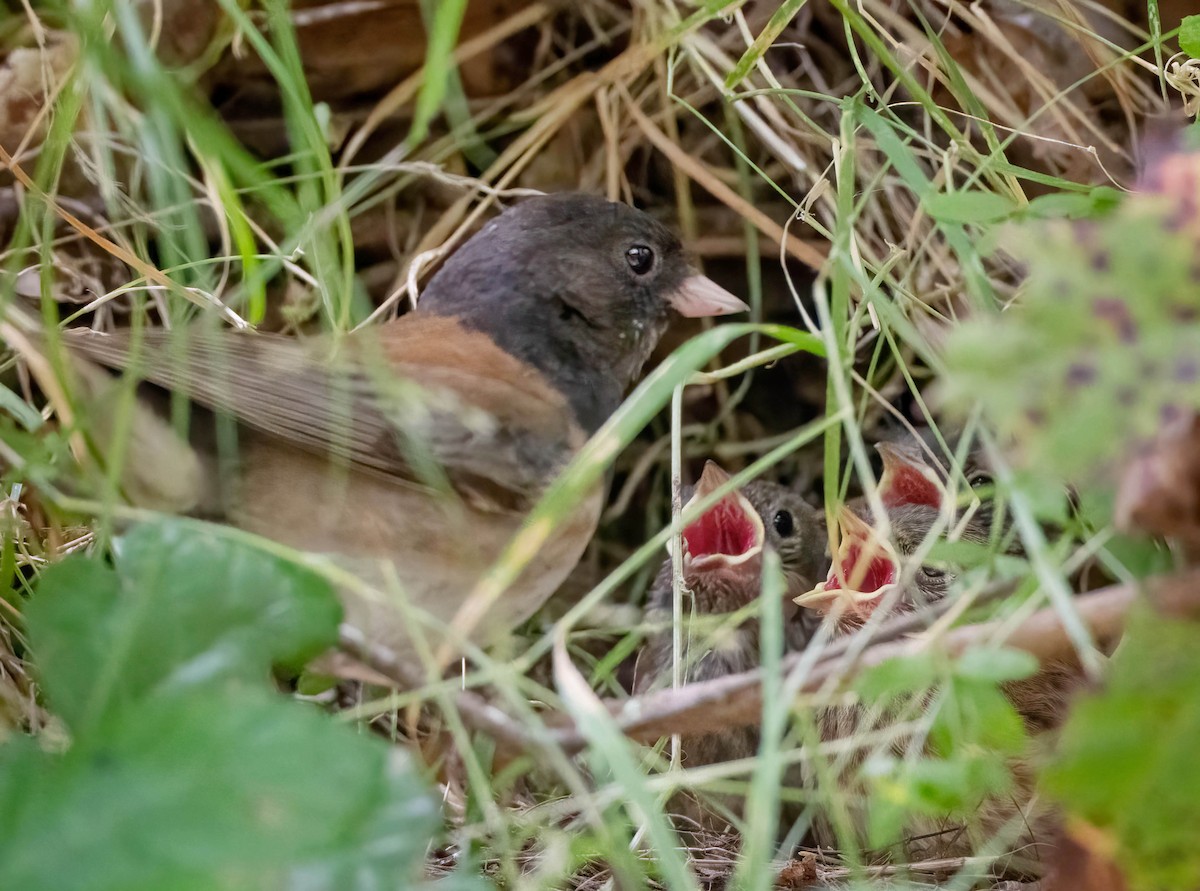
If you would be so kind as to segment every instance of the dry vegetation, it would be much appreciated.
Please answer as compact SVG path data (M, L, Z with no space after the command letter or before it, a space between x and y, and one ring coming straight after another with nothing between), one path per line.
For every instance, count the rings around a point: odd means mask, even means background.
M946 333L989 298L1005 305L1016 293L1024 270L977 227L977 206L930 215L930 194L983 193L1014 205L1087 185L1131 189L1143 160L1140 136L1200 101L1198 71L1156 41L1190 10L1183 0L1144 2L881 0L718 4L719 14L672 0L545 2L470 0L454 56L459 70L432 122L418 112L427 47L417 0L297 1L289 14L298 53L265 61L248 25L269 31L268 12L187 0L136 3L138 17L42 14L14 3L0 25L0 239L6 246L4 292L26 301L48 296L72 325L128 325L133 307L165 322L204 312L282 332L352 325L399 312L439 260L496 206L529 190L581 189L634 203L676 226L709 275L751 302L759 319L824 334L832 361L776 350L757 334L731 345L709 371L752 357L747 374L702 378L684 391L678 425L663 412L617 458L603 524L576 573L527 630L522 678L495 662L473 677L479 697L441 685L391 697L387 656L345 645L371 665L339 663L346 681L317 698L410 746L403 707L430 703L420 746L442 782L449 831L432 858L436 871L470 861L507 887L628 888L635 879L675 887L677 874L654 829L608 830L614 803L628 798L661 806L679 768L660 773L643 749L612 749L616 725L587 726L588 709L549 655L561 639L584 688L620 700L639 640L640 605L662 553L642 547L669 524L673 435L689 480L711 456L733 471L752 466L830 504L859 491L851 465L886 426L940 420L927 409ZM87 486L32 487L25 442L4 443L3 574L15 597L0 604L0 735L56 732L24 661L19 604L41 566L108 534L112 517L95 518ZM774 867L740 875L741 883L794 889L847 883L969 886L1005 872L1033 883L1046 865L931 855L913 864L863 851L801 853L805 819L782 842L753 839L755 856ZM669 731L758 715L757 680L710 697L661 698L650 722L621 719L645 743ZM1033 599L997 624L967 630L963 645L1010 638L1044 657L1072 652L1055 607ZM724 887L739 856L736 835L694 841L691 860L699 887ZM839 696L835 681L856 669L836 646L806 666L808 706ZM1103 544L1084 535L1059 551L1058 578L1075 584ZM26 367L8 363L4 409L17 416L35 401ZM1115 588L1118 603L1079 609L1094 631L1119 632L1129 593ZM504 759L469 743L469 726L498 731ZM262 160L257 187L225 175L245 158ZM490 725L484 697L503 701L522 719ZM1001 573L972 578L975 594L1016 584ZM699 329L675 328L652 361L659 361ZM612 863L621 846L644 852L650 864ZM883 644L931 619L877 632ZM721 780L712 769L686 776L686 784ZM1094 583L1127 581L1105 564ZM296 124L308 102L300 83L311 93L310 129ZM571 847L586 827L593 854ZM1049 637L1019 636L1041 620Z

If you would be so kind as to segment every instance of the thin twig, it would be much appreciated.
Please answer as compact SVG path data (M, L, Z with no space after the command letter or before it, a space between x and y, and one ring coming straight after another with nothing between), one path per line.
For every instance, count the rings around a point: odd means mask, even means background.
M605 704L624 734L646 743L674 734L700 735L758 722L762 708L762 675L756 670L624 700L605 700ZM954 629L938 640L898 640L903 636L924 627L945 605L897 619L881 627L872 643L851 666L839 660L847 652L844 640L829 647L800 686L800 692L816 692L835 679L844 683L868 667L935 648L954 657L975 646L994 642L1000 622L979 623ZM1141 585L1115 585L1078 596L1077 612L1096 640L1113 642L1123 631L1128 613L1143 589L1153 605L1170 615L1200 616L1200 569L1148 580ZM510 752L542 748L551 743L571 753L584 749L587 739L568 717L554 712L546 715L549 732L527 726L476 693L465 690L455 700L465 725L493 736L501 748ZM1005 645L1031 653L1043 663L1068 657L1075 651L1059 614L1052 607L1037 611L1013 630ZM384 648L366 643L360 631L343 625L341 648L399 685L411 689L425 683L394 654ZM786 673L795 666L803 654L786 656L782 667ZM1000 596L1006 589L999 587L983 595L988 598Z

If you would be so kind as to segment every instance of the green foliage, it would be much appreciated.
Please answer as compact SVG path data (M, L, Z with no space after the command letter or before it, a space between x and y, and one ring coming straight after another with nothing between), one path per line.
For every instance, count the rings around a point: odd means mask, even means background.
M272 663L295 668L334 643L341 609L322 579L291 564L267 558L250 548L233 546L212 534L174 522L138 527L118 542L115 569L82 557L69 559L45 572L27 612L32 646L36 653L44 688L56 712L78 731L159 691L170 695L190 687L266 679Z
M1184 17L1181 22L1178 39L1181 50L1193 58L1200 58L1200 15L1190 15Z
M1002 794L1010 782L1006 759L1021 752L1027 741L1022 721L1000 687L1002 683L1030 676L1038 663L1029 653L1005 648L971 650L951 665L939 654L928 652L887 661L862 674L855 688L866 701L893 708L912 697L920 697L932 715L925 754L918 757L877 756L862 771L870 793L868 842L879 848L899 839L909 815L965 814L988 795Z
M1145 609L1134 618L1109 673L1106 691L1078 702L1062 734L1059 757L1045 775L1045 786L1078 814L1109 835L1117 845L1117 862L1137 865L1126 873L1137 888L1194 889L1200 882L1200 850L1195 843L1195 828L1200 819L1200 771L1195 754L1196 739L1200 737L1200 663L1195 656L1200 644L1200 623L1156 616Z
M74 556L45 571L26 613L29 637L49 706L63 718L72 737L65 752L44 751L31 739L19 739L0 749L0 886L30 889L120 889L409 888L439 818L422 782L400 753L299 703L287 702L267 691L270 664L298 665L335 641L340 609L327 582L310 572L190 524L168 522L138 527L116 543L112 568L94 557Z
M728 88L733 88L743 81L772 46L786 27L808 0L783 0L763 29L726 77L724 85ZM720 7L714 4L709 7L713 9Z
M1163 423L1200 404L1200 326L1193 324L1200 310L1200 268L1196 264L1200 225L1194 200L1200 188L1199 156L1173 156L1160 172L1163 192L1132 195L1118 211L1093 221L1036 223L1013 234L1013 250L1030 270L1022 301L1001 315L978 316L952 333L947 349L947 391L963 403L980 401L1001 431L1022 441L1029 465L1073 479L1085 479L1139 438L1155 433Z
M962 191L947 193L931 193L922 200L926 210L932 217L940 222L963 223L988 223L1007 218L1018 208L1014 201L1001 194L983 191Z
M440 108L446 96L454 70L452 56L467 5L466 0L440 0L436 3L423 2L428 39L423 83L415 104L413 121L408 139L409 145L417 145L428 133L429 125Z

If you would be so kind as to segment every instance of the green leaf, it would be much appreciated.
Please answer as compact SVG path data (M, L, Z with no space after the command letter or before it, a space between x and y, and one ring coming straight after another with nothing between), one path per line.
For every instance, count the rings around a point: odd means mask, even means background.
M371 736L360 735L303 706L277 699L266 692L241 689L156 697L144 701L138 711L114 715L87 739L79 739L65 755L46 754L25 741L0 751L0 887L40 891L132 891L136 889L259 889L263 888L348 889L408 886L416 877L438 820L437 808L404 756Z
M884 703L901 696L930 689L943 675L942 662L931 652L922 652L907 656L897 657L883 662L862 672L854 684L856 692L866 701L872 703Z
M1016 204L1005 196L994 192L974 191L961 191L948 193L934 193L926 196L921 200L925 209L936 221L942 222L983 224L996 222L1009 217L1018 209Z
M1039 664L1037 658L1025 651L1004 647L972 649L966 652L960 659L956 668L956 675L967 680L993 684L1022 679L1030 676L1038 670Z
M980 406L1002 439L1019 442L1023 462L1044 480L1052 477L1082 485L1112 478L1113 464L1171 420L1200 408L1200 326L1194 323L1200 300L1200 270L1195 261L1200 244L1200 216L1190 199L1200 181L1200 154L1179 152L1165 156L1147 173L1143 190L1126 196L1114 212L1083 221L1040 221L1009 232L1009 251L1029 269L1020 297L1002 314L968 320L951 333L943 353L948 372L941 378L949 401L968 411ZM1061 486L1042 486L1045 492L1061 493ZM1023 493L1037 491L1022 484Z
M50 705L77 733L114 711L136 703L153 691L241 681L265 681L273 663L296 667L334 643L341 610L328 583L310 571L191 524L172 521L137 527L117 542L114 569L83 555L70 558L46 570L26 611L30 640Z
M955 677L947 687L941 704L934 717L930 735L936 752L946 757L952 757L959 753L986 750L994 753L1013 754L1020 752L1026 743L1024 724L1009 700L992 681L979 681L959 675Z
M1045 774L1045 786L1077 814L1112 837L1117 843L1116 861L1138 864L1129 874L1136 888L1190 891L1200 885L1200 850L1195 843L1195 827L1200 821L1200 762L1196 757L1196 740L1200 738L1200 623L1158 616L1145 609L1134 615L1120 649L1112 661L1106 691L1077 702L1061 736L1058 759Z
M415 104L412 124L407 141L410 146L415 145L425 138L430 124L440 108L447 91L453 64L452 56L467 5L466 0L439 0L435 3L422 3L422 8L431 12L426 18L427 46L422 85Z
M1120 203L1121 193L1111 187L1101 186L1082 193L1062 191L1036 197L1029 202L1028 211L1030 216L1041 218L1064 218L1073 219L1093 216L1110 211Z
M1002 793L1011 782L1002 760L985 752L962 752L951 758L924 757L908 760L889 758L875 758L864 773L871 791L868 815L868 840L871 847L881 848L902 840L905 826L912 815L919 814L940 817L967 812L974 808L988 795Z
M981 796L983 790L977 789L976 778L977 772L969 759L961 758L951 760L928 758L923 758L908 764L906 772L913 808L922 812L939 814L960 810Z
M926 563L943 563L952 565L959 573L967 569L987 565L996 557L995 548L983 543L965 540L951 541L938 540L929 548Z
M1200 58L1200 15L1188 15L1183 18L1180 26L1178 39L1181 50L1193 58Z
M0 383L0 410L7 412L27 431L35 431L41 428L43 424L42 416L27 402L8 387Z

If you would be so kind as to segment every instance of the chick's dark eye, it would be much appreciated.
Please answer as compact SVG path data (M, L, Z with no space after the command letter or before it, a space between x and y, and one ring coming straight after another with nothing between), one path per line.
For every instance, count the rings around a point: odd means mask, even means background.
M946 572L943 570L927 566L921 566L921 572L929 579L939 580L945 577Z
M645 275L653 269L655 257L654 252L650 247L643 245L635 245L628 248L625 253L626 259L634 273L638 275Z
M790 511L782 510L775 513L772 521L774 528L779 535L783 537L788 537L794 532L794 518Z
M969 485L973 488L982 488L992 484L992 479L991 475L985 472L975 472L969 476L968 481Z

